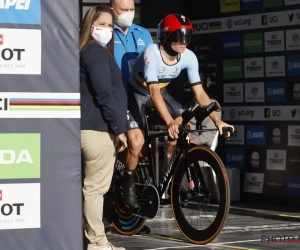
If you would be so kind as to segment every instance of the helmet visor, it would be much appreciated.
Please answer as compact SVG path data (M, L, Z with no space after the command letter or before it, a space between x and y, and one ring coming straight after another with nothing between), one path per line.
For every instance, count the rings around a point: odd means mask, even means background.
M192 34L192 30L188 29L179 29L171 33L167 39L167 41L172 42L176 42L185 43L189 44L191 42Z

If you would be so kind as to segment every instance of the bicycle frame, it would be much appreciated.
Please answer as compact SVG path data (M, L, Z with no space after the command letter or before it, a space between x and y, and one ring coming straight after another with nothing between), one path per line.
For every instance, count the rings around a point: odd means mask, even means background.
M146 140L145 142L147 155L148 155L149 168L148 169L150 176L154 178L154 185L156 186L160 199L163 195L178 163L181 157L184 157L186 169L186 172L190 189L194 189L194 184L192 179L189 159L188 154L189 145L190 145L188 133L196 132L200 132L217 131L217 129L193 130L183 129L185 128L181 127L174 153L173 154L171 159L167 166L163 176L160 180L156 180L155 173L154 175L155 170L154 168L159 166L155 166L152 153L151 147L151 143L154 139L167 136L168 134L166 127L161 131L149 132L149 126L146 117L146 125L145 136ZM195 112L188 112L186 117L183 117L183 126L184 126L195 116ZM205 113L204 112L200 113L202 120L208 116L210 112L212 112L215 104L211 104L207 109ZM162 128L158 124L157 128ZM200 179L203 179L202 176L200 176ZM196 184L196 189L198 189L197 186Z

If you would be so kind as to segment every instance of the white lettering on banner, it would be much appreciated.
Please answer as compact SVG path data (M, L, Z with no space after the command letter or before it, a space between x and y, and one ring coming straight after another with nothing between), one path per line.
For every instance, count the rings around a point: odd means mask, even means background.
M0 0L0 9L8 9L13 8L17 10L27 10L29 9L31 0Z
M227 17L215 19L197 20L192 22L195 29L194 30L193 34L215 33L232 31L257 29L261 29L273 27L284 27L288 25L300 25L300 9L295 10L291 10L265 13L249 15L231 17L229 18ZM221 27L217 29L209 29L207 25L211 22L220 22ZM207 24L206 27L205 29L199 27L204 24Z
M266 32L264 33L265 47L265 52L282 51L284 50L284 31L275 31L271 32Z
M40 228L41 224L40 207L40 183L27 183L25 184L0 184L0 191L1 195L0 204L0 230L7 229L17 229L36 228Z
M237 145L244 145L244 126L242 125L235 125L235 130L230 139L231 140L226 140L225 142L226 144Z
M263 57L259 57L261 58L245 58L244 61L244 74L245 78L249 78L264 77L264 70Z
M17 153L13 150L0 150L0 165L3 164L19 164L23 162L26 162L30 164L33 164L33 161L31 156L28 150L24 149L22 149L19 154L15 154Z
M236 106L234 107L222 107L223 115L223 120L228 121L300 121L300 107L298 106L260 106Z
M286 170L286 150L267 150L267 165L266 169L271 170L279 170L283 171Z
M291 5L300 4L300 0L285 0L285 5Z
M284 56L278 56L274 57L265 57L266 76L267 77L281 76L285 76L285 60Z
M297 29L293 30L286 30L286 50L299 50L300 48L300 29Z
M223 88L224 94L224 102L227 103L232 103L243 102L243 83L228 83L230 84L226 84L222 85L225 87Z
M245 83L245 102L264 102L265 100L264 82L255 82L251 83Z
M264 180L264 174L260 173L245 173L244 189L243 190L244 192L255 193L262 193Z
M300 126L288 126L288 146L300 146Z

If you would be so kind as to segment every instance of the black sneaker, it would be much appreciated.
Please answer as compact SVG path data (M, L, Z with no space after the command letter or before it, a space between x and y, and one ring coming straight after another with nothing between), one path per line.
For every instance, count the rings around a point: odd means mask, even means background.
M120 188L121 194L125 203L132 208L138 208L139 206L138 200L137 199L135 190L135 186L129 186L129 187L125 185L121 185Z

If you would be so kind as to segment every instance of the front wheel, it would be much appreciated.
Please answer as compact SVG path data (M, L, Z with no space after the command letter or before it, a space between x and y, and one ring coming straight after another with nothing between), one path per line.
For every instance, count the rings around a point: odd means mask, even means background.
M202 146L196 146L188 150L188 155L190 163L191 174L195 187L193 192L188 187L185 163L185 159L182 157L175 170L172 182L171 193L171 199L173 215L176 223L183 236L191 242L197 244L206 244L212 241L221 231L225 223L229 211L230 201L230 190L226 170L220 158L209 148Z

